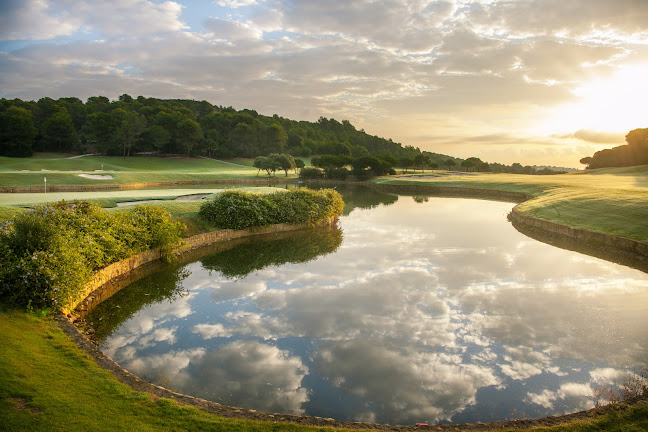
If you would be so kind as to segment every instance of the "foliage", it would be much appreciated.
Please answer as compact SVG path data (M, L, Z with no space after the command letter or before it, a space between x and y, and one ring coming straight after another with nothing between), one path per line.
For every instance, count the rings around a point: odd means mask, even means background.
M108 212L93 204L82 202L67 203L63 201L58 203L39 206L33 211L18 215L11 221L5 221L0 228L0 260L3 264L0 274L0 297L3 301L25 307L51 308L56 309L65 308L71 304L95 271L107 265L148 249L160 247L166 252L179 241L182 227L171 219L167 212L153 206L138 206L129 211Z
M642 165L648 164L648 128L631 130L625 137L627 144L615 147L610 149L606 149L596 152L592 157L588 157L581 159L581 163L588 165L588 169L611 167L618 167Z
M343 168L331 167L329 166L324 169L325 177L332 180L342 180L342 181L346 180L349 174L349 169L342 167Z
M343 235L342 230L336 227L331 229L327 227L279 234L265 239L255 239L252 246L251 240L242 242L231 248L207 256L201 259L201 264L205 269L217 271L229 278L243 277L253 272L271 266L280 266L286 263L305 263L327 254L335 252L342 243Z
M143 152L196 155L224 158L241 157L251 158L260 154L287 154L306 157L314 154L347 157L371 156L396 160L421 154L421 150L411 146L404 146L391 140L367 134L364 130L358 130L347 120L339 121L322 117L316 122L296 121L276 116L264 116L250 109L236 110L231 107L215 106L206 101L176 99L168 100L123 94L114 102L103 96L91 96L84 104L79 98L61 98L56 100L46 97L35 101L0 99L0 120L4 134L0 132L0 154L25 157L31 156L31 151L72 151L127 156ZM447 156L426 152L430 157L443 158Z
M327 189L316 191L303 188L280 192L263 195L235 190L223 192L212 199L202 204L199 213L200 217L217 228L226 229L240 229L263 226L281 223L292 224L299 224L303 223L314 224L327 218L339 216L342 212L344 204L340 194L333 190Z
M277 169L281 169L285 171L285 176L288 177L288 170L296 169L296 164L295 159L291 155L283 153L279 154L277 153L273 153L268 156L268 158L274 161L278 167Z
M301 179L309 180L320 179L324 177L324 172L320 168L314 167L305 167L300 170L299 177Z

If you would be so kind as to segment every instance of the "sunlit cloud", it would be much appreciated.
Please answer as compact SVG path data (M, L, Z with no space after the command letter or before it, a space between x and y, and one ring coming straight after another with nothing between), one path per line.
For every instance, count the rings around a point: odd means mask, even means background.
M2 3L0 61L2 97L32 99L69 96L86 97L103 94L115 99L121 93L167 98L190 98L312 121L321 116L350 119L357 127L408 145L460 157L478 156L489 161L578 166L578 160L611 143L578 138L577 130L619 136L632 129L646 126L640 102L647 92L642 74L648 61L648 31L644 28L648 12L644 3L627 0L612 3L606 0L566 2L556 0L510 1L443 1L391 0L380 4L364 1L341 4L335 2L267 0L220 0L199 5L188 2L31 0Z

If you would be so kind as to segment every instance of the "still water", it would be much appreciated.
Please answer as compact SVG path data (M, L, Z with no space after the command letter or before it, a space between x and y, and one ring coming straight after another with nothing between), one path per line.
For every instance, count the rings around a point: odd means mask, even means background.
M239 241L190 263L165 268L139 280L96 308L88 319L95 325L102 350L129 371L171 389L229 405L269 412L295 413L349 420L397 424L488 421L559 414L591 408L593 391L624 381L630 372L648 366L648 274L536 241L517 232L505 219L513 204L480 200L386 195L359 188L342 190L347 204L339 228Z

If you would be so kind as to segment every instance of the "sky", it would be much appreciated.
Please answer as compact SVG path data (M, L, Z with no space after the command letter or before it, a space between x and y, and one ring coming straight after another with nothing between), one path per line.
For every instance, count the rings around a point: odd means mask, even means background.
M648 126L648 0L379 0L232 0L158 1L136 0L0 0L0 97L31 100L76 96L84 101L90 96L103 95L115 100L120 94L161 98L187 98L299 120L316 121L320 116L350 121L357 129L422 149L463 158L475 156L489 162L580 167L579 159L598 150L623 144L627 131Z

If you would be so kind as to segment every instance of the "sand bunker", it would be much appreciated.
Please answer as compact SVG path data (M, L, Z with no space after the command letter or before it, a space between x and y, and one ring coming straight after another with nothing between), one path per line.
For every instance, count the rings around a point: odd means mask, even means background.
M143 200L139 201L136 201L120 202L116 204L118 207L122 207L126 206L137 205L159 201L161 200Z
M212 194L192 194L190 195L185 195L177 197L172 201L196 201ZM117 203L118 208L119 207L142 204L162 201L162 198L157 200L145 200L135 201L121 202Z
M200 200L207 196L212 195L210 194L194 194L190 195L186 195L182 196L176 198L175 201L193 201Z
M88 178L92 179L101 180L108 180L113 179L113 176L109 175L89 174L79 174L80 177Z

